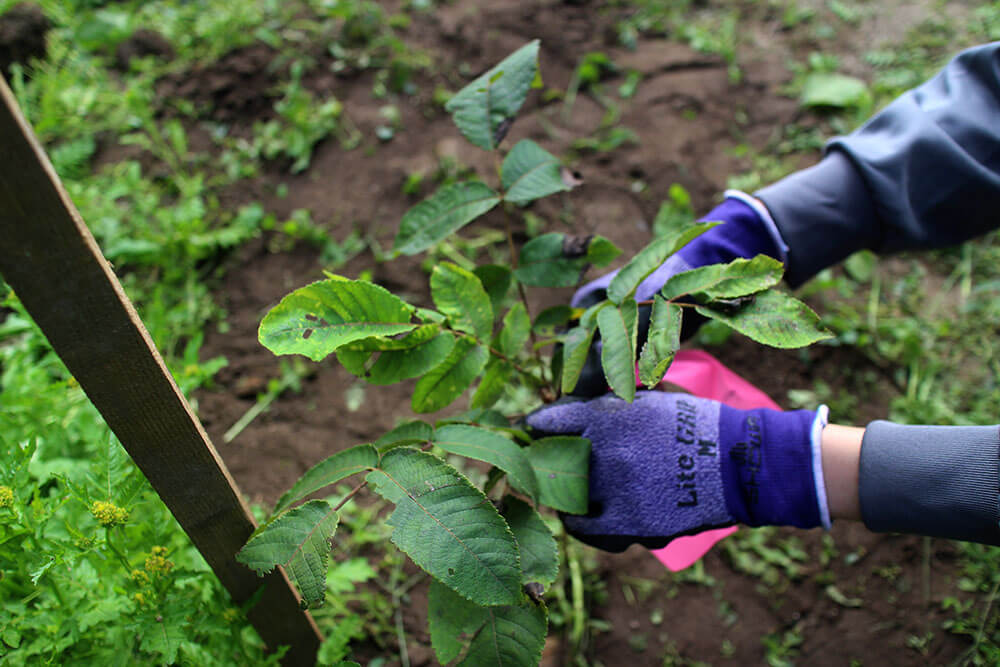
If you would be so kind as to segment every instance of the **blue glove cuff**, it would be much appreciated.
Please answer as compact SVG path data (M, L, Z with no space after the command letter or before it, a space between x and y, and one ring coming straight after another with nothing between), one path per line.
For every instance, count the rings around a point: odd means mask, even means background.
M739 522L750 526L773 525L787 525L810 528L822 525L823 514L817 493L812 432L819 412L806 410L783 412L765 409L737 410L724 405L720 408L719 425L720 461L725 501L730 514Z

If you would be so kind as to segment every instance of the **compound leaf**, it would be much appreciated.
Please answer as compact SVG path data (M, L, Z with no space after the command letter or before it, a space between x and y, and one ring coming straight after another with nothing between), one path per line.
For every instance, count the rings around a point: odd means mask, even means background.
M710 299L727 299L756 293L769 288L779 283L785 270L781 262L765 255L758 255L751 259L739 258L727 264L714 264L700 267L673 275L660 290L665 299L673 299L686 294L703 293Z
M455 659L468 641L484 623L483 608L465 599L440 582L432 579L428 593L428 623L432 646L439 662L443 665Z
M554 536L537 511L526 502L514 496L504 496L502 504L504 508L502 513L518 543L521 561L523 583L537 582L548 588L557 577L559 557Z
M611 389L617 395L631 404L635 393L635 367L634 334L636 318L626 316L635 311L635 301L629 301L633 305L629 310L626 303L622 305L623 310L611 307L604 308L597 314L597 319L602 341L601 362L605 376Z
M395 254L413 255L429 248L491 209L499 203L500 199L496 192L481 182L475 181L468 181L445 186L440 188L429 197L417 204L403 215L394 244Z
M483 377L472 398L470 404L472 408L486 408L492 406L501 396L513 372L513 368L506 362L497 358L491 358L486 367Z
M394 528L391 540L419 566L462 596L480 605L498 605L515 603L521 596L521 577L517 544L507 525L484 494L453 468L433 455L402 446L385 454L378 469L369 473L367 479L380 495L397 506L387 522Z
M526 285L542 287L571 287L577 284L581 273L587 262L586 257L566 257L564 253L564 233L548 233L539 236L526 243L521 250L519 264L514 273L517 279Z
M559 159L529 139L523 139L514 146L504 160L501 169L501 181L505 191L504 199L515 204L522 205L556 192L570 190L571 186L566 183L561 175L561 168Z
M655 240L638 253L614 276L607 289L607 298L616 304L620 304L627 298L631 298L640 284L668 258L693 239L721 223L715 222L707 222L689 226L673 234Z
M527 450L528 458L535 472L539 490L539 502L555 509L572 514L585 514L588 510L588 480L591 443L588 439L574 436L554 436L536 440Z
M421 413L432 412L448 405L466 390L483 369L489 357L488 350L467 338L460 338L455 344L447 358L440 364L426 373L416 384L411 401L411 406L415 412Z
M538 486L534 473L523 448L507 438L492 431L474 426L456 424L442 426L436 430L433 441L435 445L450 453L489 463L506 472L511 481L532 498L538 498Z
M389 336L413 330L418 325L410 322L414 308L380 286L365 281L343 280L325 280L316 282L296 290L283 298L264 318L259 329L259 341L276 355L301 354L319 362L342 345L373 336Z
M532 602L526 599L516 606L487 607L481 609L486 620L473 640L465 657L457 667L501 667L539 664L547 632L547 614L544 604Z
M534 40L516 51L455 94L445 106L459 130L471 143L485 150L492 150L499 144L523 103L536 76L539 44L538 40Z
M530 337L531 323L524 304L519 301L513 305L503 318L502 327L499 333L498 340L499 351L508 357L515 357Z
M638 362L639 378L643 385L651 389L661 381L680 346L680 337L682 318L682 308L667 302L659 295L655 295L650 321L647 340L641 352Z
M437 308L448 317L452 327L458 330L472 333L481 339L487 339L493 331L493 311L490 299L478 277L470 271L450 262L442 262L434 267L430 279L431 294Z
M759 343L780 348L794 348L803 347L832 336L823 328L817 315L804 303L782 292L772 290L755 295L751 301L733 310L718 307L696 306L697 312L727 325Z
M332 538L339 522L339 516L326 501L314 500L292 509L278 517L255 533L237 555L237 560L262 575L271 571L277 565L283 566L289 577L297 586L308 604L321 604L324 600L326 584L326 575Z
M361 444L336 453L307 470L289 490L278 500L273 513L278 514L293 503L309 494L359 472L378 466L379 456L375 448L369 444Z

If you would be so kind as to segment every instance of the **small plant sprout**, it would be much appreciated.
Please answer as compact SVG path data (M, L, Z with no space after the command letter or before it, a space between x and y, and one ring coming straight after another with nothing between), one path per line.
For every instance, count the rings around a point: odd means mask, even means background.
M559 558L556 540L538 512L542 506L573 514L587 512L589 441L576 437L533 438L493 407L509 387L527 387L542 401L574 390L595 336L603 339L602 365L609 387L626 401L634 400L636 363L642 385L656 387L677 351L684 308L723 323L761 343L784 347L804 346L826 337L811 309L786 294L772 290L782 277L782 264L763 256L695 269L672 277L650 303L636 304L636 287L671 255L717 223L691 223L673 228L627 262L607 288L608 299L580 313L564 306L532 314L526 296L528 288L577 286L590 266L607 266L621 251L609 240L596 236L581 239L562 233L544 233L517 249L513 240L512 213L540 198L574 189L579 183L555 156L527 138L509 146L508 135L531 89L540 85L537 40L519 49L453 96L445 106L463 136L476 146L498 156L494 182L470 178L442 186L403 215L392 251L395 256L427 252L484 214L499 208L505 220L510 262L466 268L445 260L433 266L429 281L433 308L411 304L377 284L334 275L291 292L264 317L259 341L276 354L300 354L318 362L333 354L350 373L378 386L416 378L410 405L417 414L445 409L474 385L469 411L434 423L418 420L405 422L376 440L335 453L306 472L278 502L270 518L252 536L237 558L261 574L283 565L309 605L322 604L338 512L365 485L396 507L388 517L393 543L431 576L428 619L433 646L442 664L458 659L465 665L536 665L547 634L546 590L556 580ZM444 459L448 453L487 463L492 468L482 490ZM362 478L339 502L301 499L356 474ZM640 305L651 307L648 342L637 350Z

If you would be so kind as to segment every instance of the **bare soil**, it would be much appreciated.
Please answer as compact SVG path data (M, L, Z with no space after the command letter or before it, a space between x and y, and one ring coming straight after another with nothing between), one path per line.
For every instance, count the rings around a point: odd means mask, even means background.
M386 247L400 217L416 200L401 189L411 172L431 173L440 158L453 157L491 174L491 157L464 142L429 96L437 83L453 89L533 37L542 39L541 64L546 87L565 90L582 54L604 50L623 70L636 69L644 76L633 99L621 102L614 93L623 76L604 82L604 92L621 106L621 124L635 131L639 141L608 153L577 153L573 165L586 183L568 196L537 203L530 211L549 221L551 229L603 234L625 249L623 260L651 240L650 224L671 183L681 183L692 195L698 212L714 205L729 176L749 167L732 149L744 142L761 150L780 127L800 119L798 104L779 93L790 76L780 59L761 47L742 60L743 81L732 85L724 62L664 38L643 38L634 53L617 46L614 10L591 3L507 0L493 3L455 2L416 18L405 39L431 52L439 69L417 79L419 94L393 100L402 113L402 130L387 144L373 138L385 100L372 98L372 75L337 76L321 56L305 80L319 95L335 94L367 140L347 153L333 140L320 145L307 172L294 177L275 164L259 179L241 184L223 197L226 206L258 200L281 217L304 207L339 240L357 229ZM739 571L724 549L716 547L703 562L714 586L676 582L650 554L636 547L621 555L599 554L597 574L607 595L588 599L590 617L607 621L611 629L592 634L585 651L589 660L607 665L662 665L665 656L725 664L760 664L766 657L762 636L792 630L801 635L800 664L845 665L855 658L868 665L946 663L966 647L941 629L940 599L954 593L954 547L943 540L931 543L933 568L922 575L922 539L870 534L858 525L838 525L831 533L837 553L823 566L823 531L782 531L777 539L796 537L807 554L800 576L775 583ZM357 381L333 361L318 365L300 394L286 393L229 445L221 435L254 404L256 391L279 372L278 360L255 341L262 315L287 292L322 276L316 252L304 247L281 253L268 252L266 239L246 246L234 258L217 295L227 310L227 330L208 332L204 354L228 358L213 390L200 392L196 399L203 422L241 488L255 502L272 503L308 467L337 450L375 438L411 413L407 400L412 384L365 388L362 406L348 405L347 392ZM853 379L867 369L880 376L861 354L846 348L819 347L805 351L764 350L736 337L712 353L784 404L789 389L811 389L817 379L859 392L858 423L883 415L894 390L883 379L864 387ZM281 73L268 46L254 45L161 83L160 94L194 100L205 117L245 127L269 114ZM590 94L579 94L571 108L558 101L544 102L534 95L509 135L512 139L533 138L558 154L568 154L573 140L596 132L607 110ZM430 302L418 259L378 264L368 251L339 270L348 276L371 270L374 280L420 305ZM427 643L423 589L416 588L405 611L412 665L435 664ZM531 295L533 309L568 300L571 290L546 290ZM557 635L546 648L546 665L565 665L565 641ZM926 656L906 643L933 631ZM490 216L463 233L470 235L502 223ZM636 596L636 578L654 582L647 594ZM832 584L843 596L839 603L827 588ZM287 185L287 195L278 197L279 184Z

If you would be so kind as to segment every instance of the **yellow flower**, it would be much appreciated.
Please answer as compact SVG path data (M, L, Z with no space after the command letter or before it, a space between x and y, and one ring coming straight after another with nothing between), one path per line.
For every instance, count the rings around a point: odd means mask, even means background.
M151 554L147 557L144 567L145 571L151 575L156 576L165 576L170 572L174 565L171 561L166 558L167 549L160 546L154 546L151 550Z
M145 571L136 569L132 571L131 575L131 579L135 582L141 586L149 583L149 576Z
M0 508L5 508L12 507L14 500L14 494L12 489L7 486L0 486Z
M129 517L129 511L110 502L96 501L91 505L91 513L103 527L111 527L125 524Z

